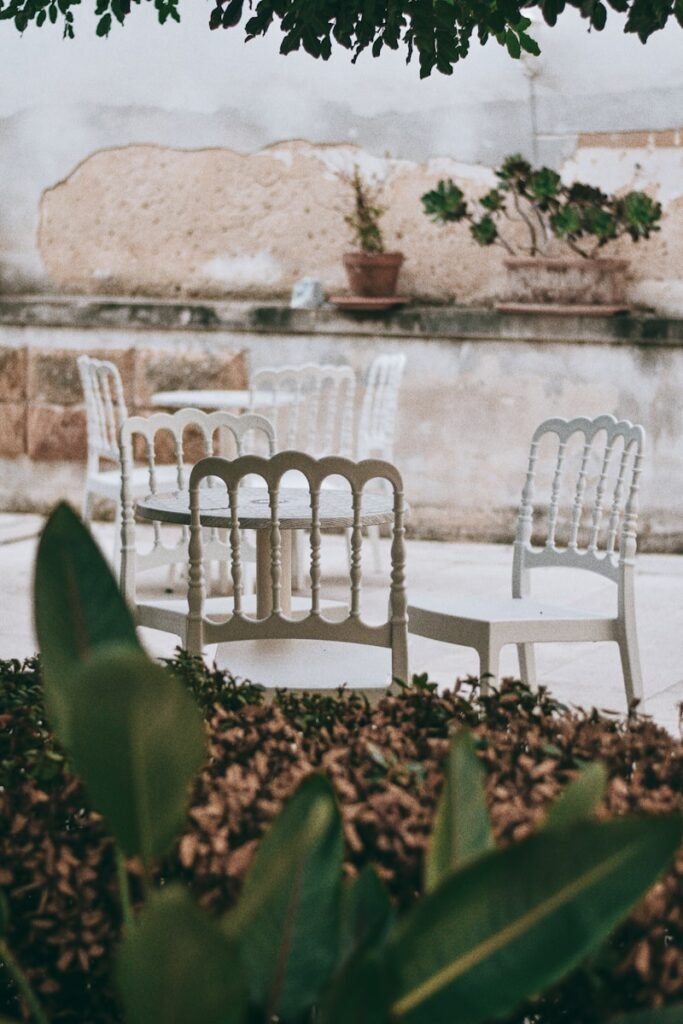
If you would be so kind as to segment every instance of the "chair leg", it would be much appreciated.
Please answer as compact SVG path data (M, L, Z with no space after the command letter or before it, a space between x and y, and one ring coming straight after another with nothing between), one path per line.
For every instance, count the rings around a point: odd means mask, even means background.
M490 686L497 684L499 672L500 648L490 643L478 651L480 662L480 691L483 696L487 696L489 692Z
M532 688L536 686L536 663L534 646L532 643L516 644L518 654L521 680L529 687Z
M634 702L640 702L639 710L642 710L644 694L638 643L635 622L626 625L621 636L618 640L619 649L623 673L627 703L629 710Z
M90 524L93 516L94 502L94 493L90 491L86 483L83 496L82 507L82 519L86 524Z
M379 573L382 571L381 549L380 540L380 529L379 525L368 525L367 530L368 537L372 550L374 572Z
M291 581L292 591L300 591L303 585L303 581L305 574L305 559L306 545L304 541L305 535L303 530L297 529L292 532L291 571Z
M117 502L115 508L114 525L113 563L113 567L117 580L120 573L121 541L121 507L120 502Z

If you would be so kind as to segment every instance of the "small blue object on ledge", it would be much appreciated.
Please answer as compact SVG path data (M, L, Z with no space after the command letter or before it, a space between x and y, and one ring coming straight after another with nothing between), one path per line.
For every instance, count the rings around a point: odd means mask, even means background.
M317 309L323 304L324 296L321 282L313 278L303 278L295 283L292 292L290 303L290 307L296 309Z

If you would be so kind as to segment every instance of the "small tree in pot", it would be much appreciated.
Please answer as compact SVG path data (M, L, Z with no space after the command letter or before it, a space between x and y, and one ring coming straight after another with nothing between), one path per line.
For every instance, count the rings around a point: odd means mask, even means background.
M478 200L479 210L473 211L460 188L451 179L439 181L436 188L422 196L424 212L438 223L468 221L473 239L482 246L500 245L507 254L505 261L511 283L511 301L498 304L503 309L529 309L551 305L558 311L574 311L581 306L611 312L624 306L624 289L628 260L600 257L601 250L609 243L625 236L636 242L659 230L662 207L643 192L632 191L622 196L605 194L598 188L582 183L564 184L558 173L547 167L535 169L519 154L507 158L496 172L498 184ZM519 241L515 225L522 228L523 241ZM571 256L560 256L562 248L569 249Z
M401 252L386 252L380 222L385 210L379 203L376 192L363 180L359 168L355 165L353 175L346 178L353 195L353 207L351 212L344 217L345 223L351 228L358 250L344 254L343 259L352 295L371 298L395 296L398 274L404 258Z

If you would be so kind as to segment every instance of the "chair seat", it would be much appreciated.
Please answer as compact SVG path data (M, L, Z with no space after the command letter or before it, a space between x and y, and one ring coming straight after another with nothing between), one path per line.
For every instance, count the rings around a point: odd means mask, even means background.
M237 677L247 679L271 689L282 688L312 692L331 692L344 685L374 697L382 696L391 684L391 653L389 649L356 644L306 640L260 640L218 643L215 663Z
M535 601L531 599L496 596L481 596L461 594L445 598L428 594L414 594L411 598L408 608L409 632L458 644L457 631L462 630L462 644L467 645L473 637L490 629L495 630L502 642L534 640L543 641L573 639L580 632L586 640L612 639L617 619L579 609Z

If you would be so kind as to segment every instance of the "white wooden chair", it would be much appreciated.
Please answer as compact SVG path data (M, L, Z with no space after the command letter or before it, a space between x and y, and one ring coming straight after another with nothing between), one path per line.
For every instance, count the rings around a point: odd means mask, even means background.
M318 458L334 455L351 458L353 445L353 427L356 381L353 369L347 365L324 365L307 363L256 370L250 377L250 410L266 415L276 427L277 450L299 450ZM295 589L301 589L304 573L304 544L299 530L293 536L292 563L292 578Z
M92 520L94 499L98 497L112 503L115 509L113 564L118 573L121 527L121 468L118 441L119 430L128 415L120 373L116 365L110 361L97 359L84 354L78 357L77 363L85 400L88 454L81 516L87 524ZM148 491L148 477L146 469L134 467L128 485L135 497L142 497ZM173 467L158 467L156 480L158 488L171 486L175 479Z
M136 493L131 485L134 471L135 441L138 437L144 447L146 466L140 467L145 477L144 494L160 494L159 472L164 469L167 485L168 471L173 473L173 487L164 486L163 491L187 489L192 463L188 462L186 449L189 435L201 446L203 455L212 455L224 440L224 434L230 436L239 457L248 442L262 446L272 455L275 447L274 427L265 417L249 414L239 416L224 412L207 413L196 409L184 409L173 413L157 413L148 417L134 416L124 420L119 432L119 446L121 462L121 588L136 616L137 624L177 635L184 645L187 619L187 604L184 598L139 599L137 592L138 573L164 566L186 566L188 529L184 527L171 544L165 542L165 533L160 523L154 522L152 548L145 551L139 550L136 538L135 503ZM207 561L225 559L225 545L220 542L217 531L213 530L206 536L205 553ZM157 444L165 442L167 451L170 443L173 458L172 465L157 465ZM220 608L226 599L218 597L208 602L212 608Z
M390 462L394 462L394 448L398 418L399 393L406 360L405 354L379 354L372 361L367 373L357 432L355 457L359 460L367 458L379 458ZM372 546L374 569L380 573L382 566L380 547L380 531L378 526L370 526L367 532Z
M200 654L207 643L227 644L221 652L227 668L236 676L245 677L271 688L286 687L301 690L329 690L345 683L374 697L385 693L395 679L408 679L403 486L399 472L389 464L375 459L357 463L336 456L317 460L304 453L285 451L268 460L248 456L231 462L215 458L204 459L193 468L190 483L191 527L190 534L187 644L190 652ZM385 620L376 625L362 621L360 607L362 548L362 495L364 486L378 477L387 480L393 492L393 536L389 610ZM349 580L349 604L335 609L334 618L326 613L321 597L321 530L320 495L325 479L336 474L348 479L352 495L353 518ZM260 581L259 588L269 587L270 614L258 619L243 607L239 512L240 482L251 473L261 475L267 484L270 513L270 580ZM310 599L287 615L282 611L281 584L283 574L282 539L279 511L280 483L289 471L296 470L307 480L310 497ZM226 485L231 519L230 533L234 603L232 614L220 621L211 616L205 596L203 565L207 554L200 519L200 486L210 477L220 477Z
M634 571L639 483L644 443L644 428L605 414L596 418L548 419L533 434L525 486L522 493L513 557L512 598L484 598L455 594L445 602L427 597L415 596L409 607L410 632L453 644L474 647L479 654L482 691L486 692L486 678L498 679L500 648L513 642L518 648L522 679L530 685L535 683L534 642L615 641L619 646L628 706L644 697L637 639L634 594ZM530 570L545 567L583 569L606 577L617 585L617 614L607 617L584 610L537 602L530 598ZM542 547L532 545L535 482L540 469L539 450L546 440L552 441L555 453L546 518L547 534ZM568 533L565 543L557 540L562 495L567 490L571 500L567 502ZM576 475L568 473L568 447L573 440L579 444ZM588 493L594 493L589 515L583 513Z
M368 370L359 420L356 449L356 459L379 458L388 461L393 461L397 424L399 393L406 360L404 354L380 354L373 359Z
M332 455L351 457L353 441L353 423L356 380L352 368L347 365L321 365L308 363L275 368L263 368L252 373L250 384L250 411L262 413L275 425L278 450L302 450L316 458Z

